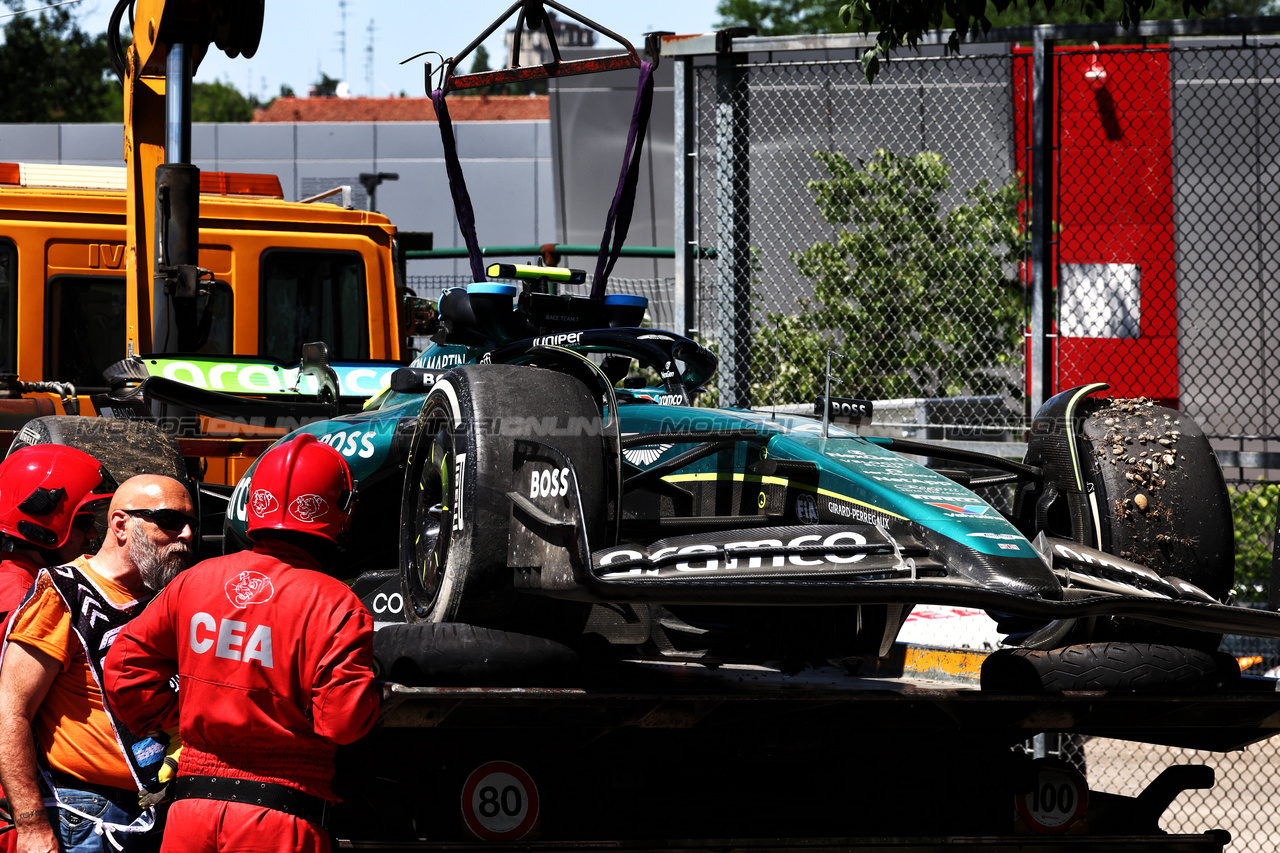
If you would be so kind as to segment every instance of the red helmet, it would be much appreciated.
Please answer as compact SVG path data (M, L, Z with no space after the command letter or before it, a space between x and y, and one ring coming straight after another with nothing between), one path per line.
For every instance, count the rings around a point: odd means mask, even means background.
M19 448L0 461L0 532L44 548L58 548L66 542L76 515L105 509L117 487L115 480L94 457L73 447L53 444L37 444Z
M339 452L310 434L304 434L274 447L261 457L251 477L246 509L248 537L255 540L257 533L267 530L289 530L315 534L337 543L348 527L355 489L348 465Z

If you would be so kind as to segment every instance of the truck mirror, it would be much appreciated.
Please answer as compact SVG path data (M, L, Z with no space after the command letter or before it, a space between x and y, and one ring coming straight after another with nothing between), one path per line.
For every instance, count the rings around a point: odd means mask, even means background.
M438 329L439 316L437 307L428 299L406 294L403 298L403 306L405 315L408 320L408 334L415 336L430 336L435 334Z

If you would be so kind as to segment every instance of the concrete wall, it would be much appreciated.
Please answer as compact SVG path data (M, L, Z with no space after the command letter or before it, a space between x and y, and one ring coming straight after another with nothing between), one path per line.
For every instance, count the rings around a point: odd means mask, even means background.
M638 71L628 70L560 78L549 83L557 230L567 244L598 245L602 239L607 213L616 191L636 96ZM673 62L665 61L655 70L652 108L638 182L633 217L625 246L674 246L674 135ZM674 261L621 258L615 267L613 278L665 278L674 275ZM616 44L605 48L563 48L562 54L566 61L619 52ZM592 256L565 259L565 264L594 271L596 261Z
M286 199L295 200L341 184L353 185L355 207L365 207L364 194L357 177L360 172L386 171L399 173L399 181L383 183L377 190L378 208L403 230L434 232L436 247L462 246L450 197L438 127L434 122L396 123L194 124L191 150L196 166L209 171L269 173L279 176ZM458 152L477 217L478 236L482 244L538 244L556 241L549 121L455 122ZM0 124L0 161L123 166L123 132L120 126L103 124ZM468 265L465 260L410 262L411 275L467 275Z

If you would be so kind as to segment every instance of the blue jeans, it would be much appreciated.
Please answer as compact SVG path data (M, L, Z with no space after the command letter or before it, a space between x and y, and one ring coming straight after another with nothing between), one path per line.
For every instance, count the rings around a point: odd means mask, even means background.
M98 792L58 787L57 795L60 801L93 818L123 826L131 825L145 810L137 804L132 792L122 791L120 797L109 798ZM50 806L47 812L63 853L118 853L105 836L95 833L95 821L65 809ZM163 828L158 826L147 833L115 832L114 837L123 848L123 853L148 853L159 849Z

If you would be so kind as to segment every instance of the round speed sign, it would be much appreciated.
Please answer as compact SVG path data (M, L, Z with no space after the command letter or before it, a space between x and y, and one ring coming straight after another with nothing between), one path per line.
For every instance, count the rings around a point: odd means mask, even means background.
M518 766L509 762L495 761L484 764L469 775L463 787L461 804L464 821L469 830L481 839L495 841L520 839L529 833L538 821L540 803L537 788L528 773Z
M1016 808L1033 832L1047 834L1063 834L1086 813L1088 802L1088 791L1087 784L1079 772L1066 763L1052 759L1035 759L1034 783L1032 790L1016 795Z

